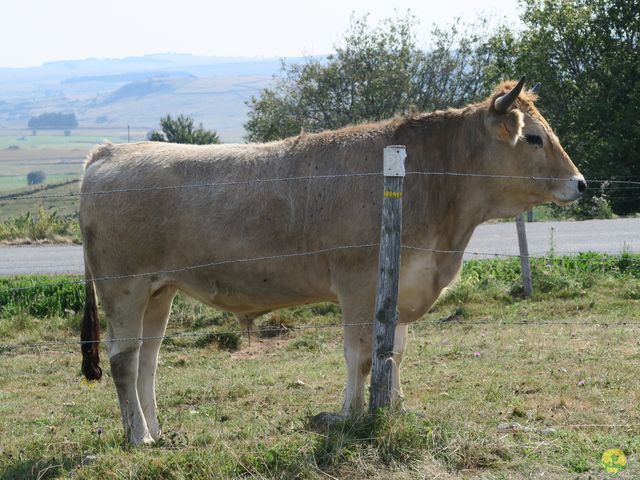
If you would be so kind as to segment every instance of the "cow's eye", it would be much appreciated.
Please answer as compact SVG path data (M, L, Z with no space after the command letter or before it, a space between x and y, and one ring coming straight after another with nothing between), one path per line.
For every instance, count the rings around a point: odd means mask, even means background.
M543 141L541 137L537 135L529 134L525 134L525 139L529 144L541 147L543 146Z

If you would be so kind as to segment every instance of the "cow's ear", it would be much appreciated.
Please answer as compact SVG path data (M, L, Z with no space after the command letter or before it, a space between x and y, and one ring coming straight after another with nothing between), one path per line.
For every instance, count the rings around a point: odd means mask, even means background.
M522 135L522 130L524 126L524 115L520 110L514 109L505 114L491 114L488 118L488 127L494 137L500 141L506 142L513 146L515 146L518 140Z

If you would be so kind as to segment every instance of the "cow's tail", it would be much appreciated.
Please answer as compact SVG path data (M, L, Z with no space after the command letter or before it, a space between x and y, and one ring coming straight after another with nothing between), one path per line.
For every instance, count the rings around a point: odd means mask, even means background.
M82 371L86 379L91 380L99 380L102 375L102 371L99 365L99 351L100 329L96 296L94 283L88 268L85 268L85 298L84 313L81 328Z

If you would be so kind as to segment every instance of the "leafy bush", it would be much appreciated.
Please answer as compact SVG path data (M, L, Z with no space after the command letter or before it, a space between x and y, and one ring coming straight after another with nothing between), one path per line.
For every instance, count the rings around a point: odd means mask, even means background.
M74 218L62 217L55 210L50 213L46 213L43 207L40 206L36 214L29 212L14 219L10 219L0 223L0 241L7 240L25 239L34 241L47 239L52 240L62 237L70 237L74 240L80 240L79 223Z

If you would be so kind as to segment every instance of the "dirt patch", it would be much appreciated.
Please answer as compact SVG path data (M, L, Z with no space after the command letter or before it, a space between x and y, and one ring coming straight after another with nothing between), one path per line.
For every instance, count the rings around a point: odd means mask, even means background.
M241 360L252 359L267 355L271 352L284 348L290 339L280 337L266 338L258 338L255 333L251 335L251 340L250 345L245 334L243 337L243 342L241 347L238 351L231 353L231 358Z

